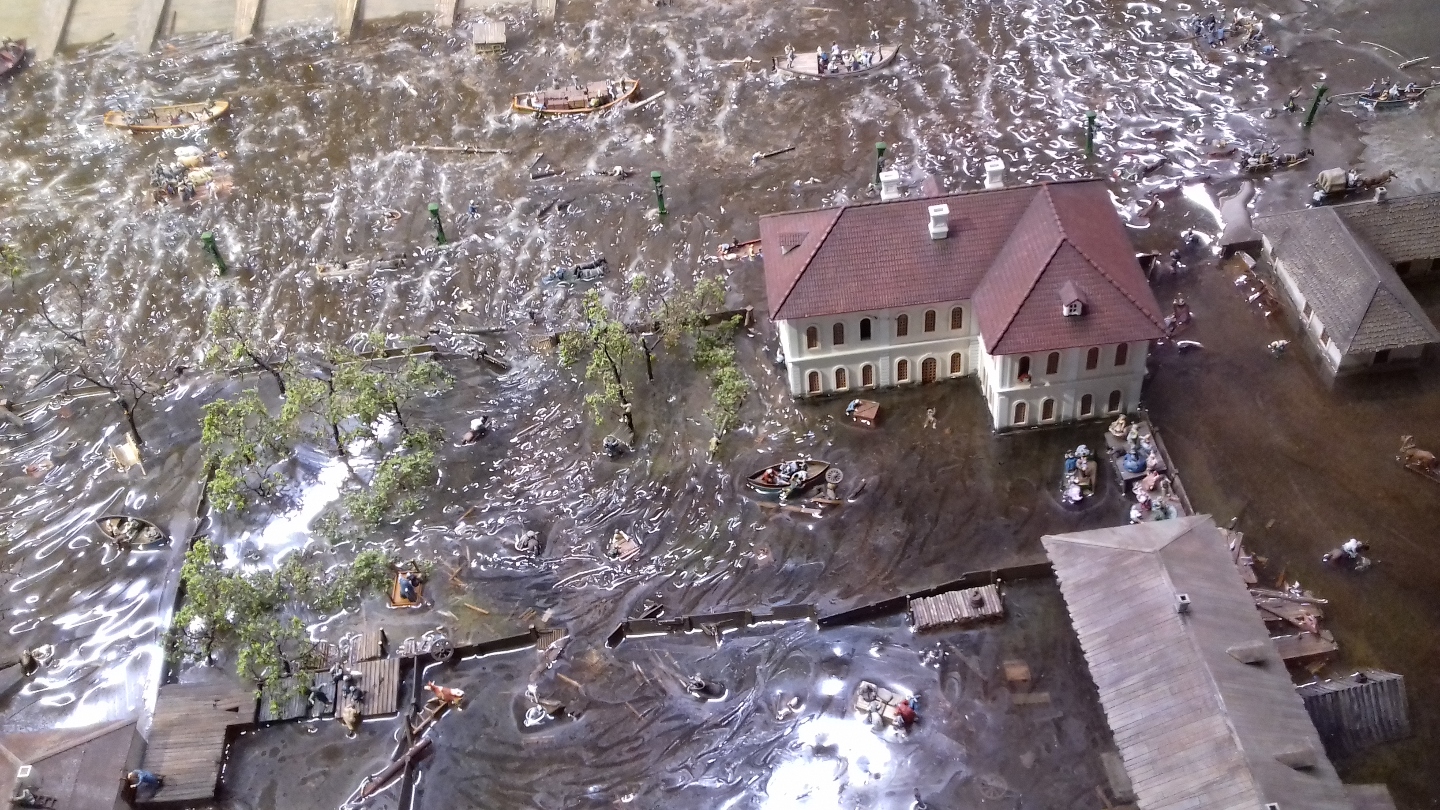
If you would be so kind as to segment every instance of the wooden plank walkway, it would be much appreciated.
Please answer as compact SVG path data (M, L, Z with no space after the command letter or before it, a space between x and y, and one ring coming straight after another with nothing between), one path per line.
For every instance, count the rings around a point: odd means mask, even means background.
M337 660L353 670L360 662L382 658L387 640L383 628L358 634L350 634L342 638L343 644L326 641L316 641L314 646L322 661L322 668L328 670ZM340 655L343 648L344 656Z
M476 53L487 53L500 54L506 50L507 40L506 24L502 22L476 22L472 32L472 44Z
M909 608L914 628L918 631L948 627L1003 616L1004 612L1003 601L997 585L992 584L981 587L952 591L935 596L911 599Z
M358 707L362 717L367 717L394 714L397 710L399 699L401 658L393 658L365 661L352 668L360 672L356 683L363 695L363 700ZM342 696L338 702L337 714L353 703L352 699Z
M1300 603L1272 597L1255 597L1255 603L1267 625L1297 626L1306 622L1312 618L1317 622L1323 619L1323 610L1317 605Z
M1308 711L1328 750L1335 756L1358 752L1375 745L1409 737L1411 732L1408 716L1408 703L1403 677L1399 674L1376 670L1364 670L1351 676L1315 682L1297 687Z
M255 32L261 0L236 0L235 14L233 29L233 38L238 42L246 42L253 38Z
M136 25L134 39L136 49L142 54L151 52L159 38L161 29L169 7L169 0L140 0L135 16Z
M254 724L256 716L256 699L254 691L233 683L168 684L159 689L153 720L141 768L165 777L165 786L139 803L170 803L213 799L216 795L230 727Z

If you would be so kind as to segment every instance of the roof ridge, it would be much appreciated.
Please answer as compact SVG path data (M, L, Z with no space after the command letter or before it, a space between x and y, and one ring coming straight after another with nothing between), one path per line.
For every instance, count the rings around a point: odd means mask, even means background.
M1157 320L1156 315L1149 312L1141 304L1124 286L1120 284L1085 252L1075 241L1071 240L1063 222L1056 211L1056 215L1062 237L1062 244L1068 244L1094 269L1137 309L1143 313L1151 323L1161 328L1166 328L1162 320ZM1046 187L1042 189L1043 195L1049 200L1052 210L1055 211L1055 205Z
M1347 240L1356 253L1362 260L1359 264L1363 266L1374 285L1369 290L1367 305L1356 322L1354 331L1349 334L1344 345L1340 347L1342 356L1348 353L1374 304L1377 293L1384 285L1382 275L1372 264L1373 257L1367 252L1366 248L1351 230L1348 223L1333 207L1326 207L1326 213L1338 227L1343 239Z
M771 313L777 313L781 311L801 279L810 268L811 263L837 223L849 206L842 205L835 208L835 215L825 227L813 246L804 257L799 269L785 291L778 304L771 308ZM822 211L826 209L816 209Z
M1046 185L1042 184L1036 198L1016 220L1013 229L985 272L986 277L995 270L995 265L1005 253L1006 249L1019 232L1019 223L1032 205L1036 205L1039 199L1043 198L1048 202L1050 214L1055 222L1059 237L1055 239L1054 246L1045 254L1039 270L1026 287L1015 311L1008 314L1004 325L986 351L999 345L1010 330L1024 305L1033 292L1040 279L1060 248L1067 240L1061 223L1053 202L1049 197ZM986 342L982 333L982 344Z

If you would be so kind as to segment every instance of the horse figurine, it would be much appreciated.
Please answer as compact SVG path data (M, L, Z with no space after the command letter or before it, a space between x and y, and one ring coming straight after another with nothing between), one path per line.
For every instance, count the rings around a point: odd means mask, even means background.
M1355 182L1354 188L1358 190L1365 190L1381 186L1397 176L1396 172L1388 169L1381 173L1376 175L1362 175L1358 176Z
M1401 437L1401 445L1397 459L1406 467L1415 471L1434 476L1440 474L1440 462L1434 453L1416 447L1413 436L1407 435Z

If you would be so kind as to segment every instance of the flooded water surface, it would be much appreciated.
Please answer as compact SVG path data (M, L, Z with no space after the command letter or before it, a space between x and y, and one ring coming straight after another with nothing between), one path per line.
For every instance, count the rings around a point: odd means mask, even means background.
M20 404L25 427L4 426L0 512L7 527L4 656L49 643L55 659L2 704L5 730L94 723L135 713L161 669L158 636L179 550L121 554L102 543L94 518L117 512L146 515L179 540L203 530L248 566L272 566L288 552L339 560L373 544L438 563L431 608L399 616L374 599L337 617L307 616L318 636L384 623L393 641L442 623L472 641L554 626L573 636L562 660L537 686L582 709L578 718L527 728L525 689L538 680L533 650L462 660L427 675L466 689L470 705L444 720L415 789L413 807L907 807L918 789L933 806L1092 807L1110 740L1052 582L1017 585L1003 625L926 639L891 620L833 631L805 622L751 628L716 641L702 634L603 641L650 599L670 616L807 604L827 613L982 570L1041 560L1040 535L1117 524L1126 515L1113 486L1087 511L1065 511L1055 496L1063 450L1098 438L1098 424L996 437L974 380L880 395L886 422L869 432L842 422L843 401L793 402L775 366L760 262L715 260L719 243L755 238L760 214L871 199L877 141L910 194L930 177L947 190L979 188L985 157L1002 156L1011 182L1104 176L1140 250L1170 251L1185 227L1215 235L1214 199L1236 187L1224 145L1314 146L1307 169L1261 182L1260 210L1302 206L1311 168L1406 153L1407 124L1336 102L1307 134L1291 112L1265 117L1294 88L1322 80L1357 89L1398 60L1357 43L1372 39L1409 53L1421 45L1347 12L1276 0L1257 7L1282 54L1270 57L1194 47L1175 23L1205 5L1088 0L1023 2L612 4L601 14L563 2L553 24L513 12L506 55L475 57L465 37L402 20L340 45L328 31L284 31L243 47L216 37L179 40L146 58L103 44L24 71L0 87L0 233L29 259L5 297L3 394ZM1428 546L1440 491L1392 462L1401 432L1440 447L1434 369L1373 387L1326 391L1296 351L1277 362L1263 348L1289 328L1250 309L1203 249L1155 292L1190 296L1203 352L1156 351L1147 400L1200 511L1239 521L1271 568L1328 596L1345 660L1407 675L1417 739L1341 766L1351 777L1389 782L1402 807L1425 807L1440 790L1428 744L1440 727L1432 636L1440 617L1428 593L1440 568ZM337 497L331 460L302 448L299 479L278 505L200 519L199 406L265 380L197 372L211 308L247 309L260 333L302 355L377 332L440 344L457 386L417 410L444 433L439 480L416 515L331 550L308 523ZM589 388L555 356L548 336L577 324L579 296L593 286L629 321L649 319L666 297L716 273L727 279L729 306L754 306L760 320L736 344L751 389L739 428L709 453L708 385L685 359L661 349L652 382L631 368L637 452L615 461L598 452L619 414L597 426L579 405ZM334 724L280 726L244 734L226 771L226 807L338 806L393 750L397 720L382 719L349 741ZM124 416L103 396L67 398L50 362L61 335L46 319L114 340L129 362L184 373L138 412L145 469L121 473L105 452L124 439ZM842 504L822 519L776 510L745 495L745 474L803 452L843 468ZM649 105L545 122L509 112L513 92L627 75ZM901 46L897 64L876 77L816 82L769 70L772 54L872 39ZM225 97L234 111L212 127L138 137L100 125L106 109ZM916 691L928 719L912 737L894 740L859 725L844 704L863 677ZM191 203L153 201L150 168L186 145L215 151L230 188ZM1365 530L1385 563L1362 582L1319 571L1318 553ZM998 665L1016 656L1050 679L1050 706L1008 704ZM549 271L602 257L610 269L601 281L568 286L541 281ZM316 263L393 258L396 270L320 279ZM723 700L695 702L679 681L700 671L725 685ZM640 557L621 563L603 554L617 529L641 542ZM506 374L466 358L481 344L513 364ZM480 414L495 426L476 447L455 441ZM230 270L218 276L199 236L210 231ZM1433 166L1403 177L1395 192L1427 190ZM412 149L459 143L501 151L476 155ZM669 215L656 217L651 171L661 172ZM1094 156L1086 157L1085 112L1098 112ZM437 247L427 207L435 203L449 244ZM1409 120L1417 138L1437 127L1424 109ZM525 531L540 535L540 554L515 551ZM922 430L925 409L936 408L940 430Z

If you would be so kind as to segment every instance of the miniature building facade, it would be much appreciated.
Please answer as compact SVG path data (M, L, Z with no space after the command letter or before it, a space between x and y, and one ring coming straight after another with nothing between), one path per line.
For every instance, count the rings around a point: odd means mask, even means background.
M1405 285L1404 279L1429 275L1440 252L1440 193L1377 203L1371 202L1296 211L1261 218L1256 223L1264 238L1264 247L1279 284L1328 380L1364 371L1414 368L1428 345L1440 342L1440 335Z
M784 354L790 392L800 398L976 377L998 430L1105 416L1134 409L1139 400L1150 342L1164 334L1160 311L1102 183L1083 180L767 216L760 220L768 300Z

